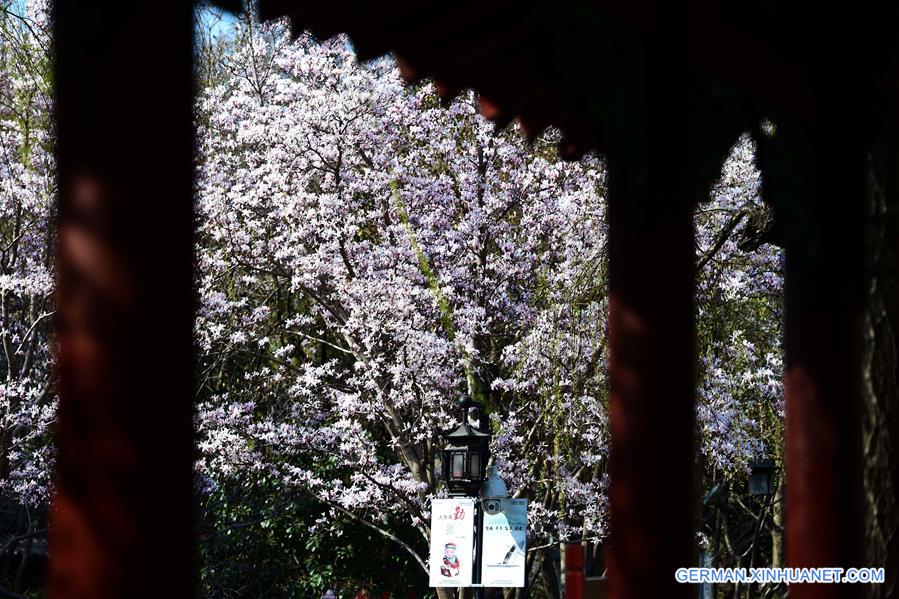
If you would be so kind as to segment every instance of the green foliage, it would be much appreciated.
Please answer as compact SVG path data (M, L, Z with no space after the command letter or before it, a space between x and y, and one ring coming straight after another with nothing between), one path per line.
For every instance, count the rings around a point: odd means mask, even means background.
M234 597L295 598L318 598L328 588L351 596L358 590L367 589L373 594L387 592L403 598L411 590L420 596L427 592L420 570L390 541L371 529L344 518L321 518L328 507L310 497L288 493L272 477L257 476L216 488L206 496L200 508L200 590L203 597L222 599Z

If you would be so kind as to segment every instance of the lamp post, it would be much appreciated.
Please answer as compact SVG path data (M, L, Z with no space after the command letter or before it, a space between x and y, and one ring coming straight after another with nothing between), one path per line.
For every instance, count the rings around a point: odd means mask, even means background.
M461 422L459 426L439 433L446 443L441 454L441 465L438 477L446 483L450 496L478 497L482 486L486 478L487 466L490 455L490 445L491 433L486 429L483 417L483 405L466 394L460 397L459 402ZM483 537L482 528L484 507L475 501L475 556L473 561L472 582L475 586L481 584L481 565L483 545ZM469 424L468 413L471 408L477 408L479 412L478 425L473 427ZM477 588L476 597L483 597L483 589Z

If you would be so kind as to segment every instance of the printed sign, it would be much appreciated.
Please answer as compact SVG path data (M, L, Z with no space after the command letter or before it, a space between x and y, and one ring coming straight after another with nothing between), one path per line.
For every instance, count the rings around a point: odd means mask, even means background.
M489 587L523 587L525 582L526 532L527 518L527 499L501 499L502 510L494 514L485 512L483 516L483 536L482 585Z
M473 498L457 498L433 499L431 509L430 587L459 587L470 586L472 582L472 567L475 507Z

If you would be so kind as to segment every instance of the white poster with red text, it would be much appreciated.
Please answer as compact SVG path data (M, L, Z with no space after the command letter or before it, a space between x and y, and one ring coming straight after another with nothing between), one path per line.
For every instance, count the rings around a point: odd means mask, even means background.
M463 587L472 585L472 566L475 509L473 498L433 498L431 509L430 587Z

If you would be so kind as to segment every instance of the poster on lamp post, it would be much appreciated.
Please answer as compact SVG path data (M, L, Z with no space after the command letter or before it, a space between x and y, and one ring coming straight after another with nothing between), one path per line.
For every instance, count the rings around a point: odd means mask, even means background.
M473 569L472 559L473 555L474 521L474 498L456 497L458 498L433 498L431 509L430 580L430 587L463 587L471 585Z
M487 587L523 587L525 582L526 533L527 517L527 499L501 499L502 509L496 513L485 512L483 516L483 558L481 562L481 583Z

